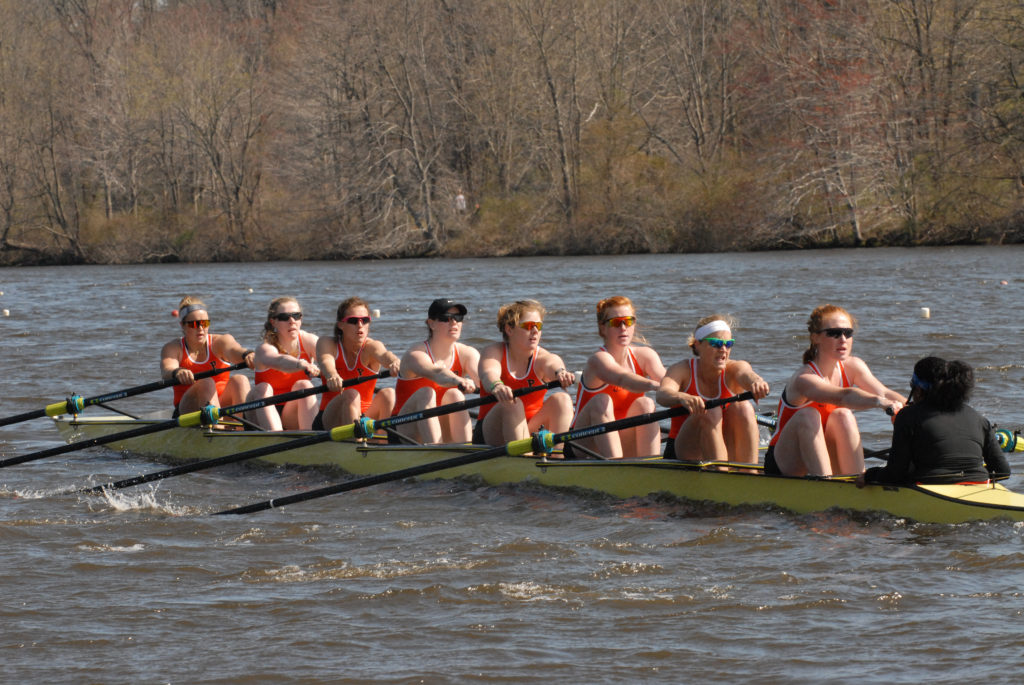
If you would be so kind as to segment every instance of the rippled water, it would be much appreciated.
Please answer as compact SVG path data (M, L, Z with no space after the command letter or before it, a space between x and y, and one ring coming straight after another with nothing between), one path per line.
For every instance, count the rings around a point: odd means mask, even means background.
M485 487L473 482L393 483L246 517L207 517L209 512L336 481L338 475L310 469L239 466L201 472L122 492L116 501L53 494L90 478L153 472L156 463L100 448L0 470L1 653L7 681L228 683L427 682L958 682L966 679L1016 683L1021 677L1022 527L1008 523L929 525L843 512L796 516L761 508L740 510L662 499L620 500L532 487ZM636 300L643 332L667 362L683 357L685 334L707 312L728 311L740 318L734 355L750 360L773 386L773 404L803 350L805 318L814 305L830 300L848 307L861 320L855 349L885 383L903 389L914 360L930 352L970 361L979 371L975 406L1003 427L1021 428L1024 370L1020 320L1022 247L593 258L230 265L32 268L0 270L2 363L0 417L32 410L76 392L89 396L157 379L159 346L178 332L170 312L183 292L199 293L209 303L215 328L254 345L268 301L281 293L300 297L311 329L328 332L338 300L359 293L382 311L373 333L398 352L422 337L426 303L443 294L464 299L472 311L463 339L479 346L496 338L493 316L500 302L535 296L549 308L543 342L577 370L597 344L592 305L601 297L622 292ZM59 438L46 419L0 429L0 454L8 456L53 446ZM869 447L886 445L889 421L873 412L860 414ZM169 406L170 390L120 402L125 411L146 412Z

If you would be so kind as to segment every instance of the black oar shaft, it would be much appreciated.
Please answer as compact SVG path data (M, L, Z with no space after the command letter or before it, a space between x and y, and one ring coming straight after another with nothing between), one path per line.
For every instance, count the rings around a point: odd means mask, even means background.
M33 461L82 449L128 439L165 430L179 426L186 427L198 426L203 423L203 410L184 415L177 418L117 433L76 442L36 452L0 460L0 468ZM322 385L302 389L224 408L209 407L209 412L213 419L273 404L282 403L324 391L326 387ZM343 381L343 387L349 386L388 375L389 371L385 369L371 376L362 376Z
M69 406L73 400L65 400L48 405L44 408L23 413L15 416L0 418L0 426L10 425L28 420L48 416L52 417L67 413L77 413L80 409L161 389L179 384L176 380L171 378L88 398L77 398L76 407ZM222 373L240 369L246 366L244 361L230 366L203 372L193 375L196 380L214 376Z
M219 512L214 515L252 513L299 502L407 478L496 458L508 454L524 454L532 449L532 437L490 449L468 453L447 459L370 476L313 490Z
M389 472L365 477L304 492L218 512L214 515L253 513L287 505L384 483L480 462L506 455L521 455L539 448L541 433L533 437L510 442L501 446ZM549 433L543 434L555 444L649 423L688 412L685 407L679 406L665 410L614 421L605 424L554 434ZM705 408L712 408L728 403L753 399L753 393L746 392L729 398L706 401Z
M286 443L269 445L244 452L206 460L184 464L157 472L134 477L85 489L80 492L86 493L97 493L106 490L121 489L218 466L256 458L280 452L325 442L331 439L331 431L324 431L307 437L291 440Z
M238 453L190 463L151 473L85 489L81 492L98 492L105 490L121 489L219 466L245 461L328 441L341 441L355 437L357 424L348 424L315 435L252 449ZM469 406L476 406L495 401L494 396L486 396L463 402L444 405L420 412L392 417L374 423L376 427L384 428L464 410ZM519 396L544 389L550 389L559 385L557 380L544 385L516 390L513 394Z

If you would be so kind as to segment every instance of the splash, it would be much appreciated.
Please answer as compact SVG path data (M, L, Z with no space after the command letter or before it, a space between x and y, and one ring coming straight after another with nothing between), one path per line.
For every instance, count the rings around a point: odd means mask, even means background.
M104 489L100 494L110 508L117 512L142 511L147 511L176 516L186 516L194 513L190 508L161 502L157 498L158 485L145 489L137 489L130 493L125 491Z

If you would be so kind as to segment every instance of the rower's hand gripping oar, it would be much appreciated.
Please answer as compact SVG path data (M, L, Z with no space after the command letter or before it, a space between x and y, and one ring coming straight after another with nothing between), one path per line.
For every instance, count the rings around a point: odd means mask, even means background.
M227 510L217 512L213 515L252 513L317 498L475 463L504 456L520 456L530 452L548 454L555 444L625 429L687 413L687 408L681 405L664 410L555 434L548 431L541 431L530 437L485 450L460 455L446 459L353 480L313 490ZM750 391L732 397L706 401L705 408L711 408L732 402L755 399Z
M48 405L42 409L36 410L5 418L0 419L0 426L5 426L45 416L54 417L64 414L78 414L87 407L101 404L169 387L175 386L180 384L174 377L167 379L112 392L102 395L86 398L77 395L73 395L65 400ZM218 368L195 374L194 379L199 380L223 373L246 368L247 364L243 361L223 368Z
M83 449L146 435L177 427L189 427L215 425L220 418L273 404L278 404L326 391L326 386L319 385L231 406L220 408L209 405L200 410L171 419L117 433L76 442L36 452L0 460L0 468L37 460ZM343 382L343 386L352 385L376 378L381 378L390 374L389 370L385 369L376 374L350 379Z
M341 441L354 438L370 438L378 428L384 429L407 423L452 413L497 401L493 395L485 395L478 398L461 402L447 404L417 412L376 420L363 417L357 422L286 442L261 447L238 453L180 465L156 472L84 489L79 492L92 493L108 490L120 489L227 464L240 462L298 448L329 441ZM518 389L512 392L515 397L542 390L546 390L561 386L558 380L546 384Z

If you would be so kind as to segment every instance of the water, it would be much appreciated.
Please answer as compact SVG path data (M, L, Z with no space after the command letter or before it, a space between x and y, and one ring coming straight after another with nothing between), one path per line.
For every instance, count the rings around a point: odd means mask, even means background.
M338 476L320 471L239 465L127 490L115 501L52 494L67 485L157 470L154 462L100 448L0 470L0 571L6 600L0 605L1 651L7 681L153 683L503 682L958 682L967 678L1016 683L1021 677L1024 641L1014 628L1024 612L1022 528L1010 523L931 525L843 512L796 516L761 508L738 510L656 498L626 501L527 487L484 487L468 482L393 483L246 517L208 517L210 512L333 482ZM975 364L979 385L973 405L1004 428L1023 427L1024 350L1017 311L1024 282L1017 265L1024 249L1015 247L800 252L796 253L292 264L32 268L0 270L0 307L11 311L0 323L0 417L36 409L74 392L88 396L157 379L159 347L178 333L171 311L186 291L206 298L215 328L254 345L270 298L297 294L307 312L305 327L326 333L340 299L359 293L383 312L372 333L398 352L423 337L426 306L433 297L455 296L471 307L463 341L479 346L497 338L494 317L499 303L536 296L549 308L543 343L578 371L598 343L593 308L598 298L622 292L635 300L644 334L668 363L689 355L684 339L699 317L719 310L739 318L734 356L749 360L772 386L771 407L806 344L805 320L813 306L828 301L846 306L861 320L854 348L884 383L903 390L915 359L933 353ZM45 419L0 429L0 454L8 456L53 446L58 438ZM890 424L880 412L861 412L866 447L885 447ZM120 402L125 411L141 413L169 407L170 389Z

